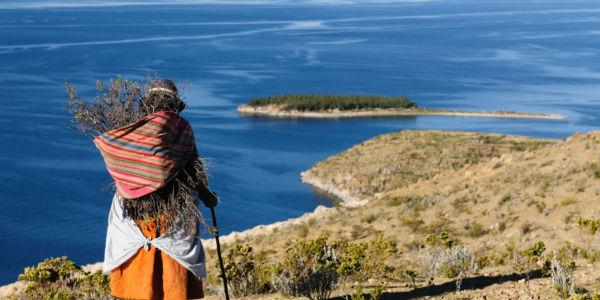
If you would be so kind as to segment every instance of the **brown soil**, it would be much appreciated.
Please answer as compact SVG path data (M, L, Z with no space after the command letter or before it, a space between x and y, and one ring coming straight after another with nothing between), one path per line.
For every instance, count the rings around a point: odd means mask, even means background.
M355 242L370 240L380 235L398 242L399 253L393 262L398 270L417 270L416 288L406 279L398 278L389 282L361 283L367 292L369 286L384 285L386 293L384 299L540 299L557 298L550 277L541 274L541 261L537 266L523 269L519 260L523 258L521 251L541 240L547 247L542 259L551 258L554 250L576 265L573 275L580 292L590 297L600 290L600 275L595 271L599 266L599 237L576 223L579 218L597 219L600 208L600 132L577 134L564 141L558 141L473 133L433 131L405 131L374 138L317 164L304 174L334 190L369 202L365 205L354 207L336 206L325 216L317 218L304 217L306 221L248 236L238 236L237 242L248 243L270 263L279 260L285 248L298 239L311 239L326 231L331 240L344 239ZM488 263L465 278L460 292L456 292L455 279L437 274L432 285L427 282L423 260L426 234L446 231L469 249L474 257L489 259ZM264 299L280 299L279 295L266 295ZM214 250L208 250L209 260L215 258ZM524 276L532 271L530 282ZM340 297L344 292L338 289L335 294Z

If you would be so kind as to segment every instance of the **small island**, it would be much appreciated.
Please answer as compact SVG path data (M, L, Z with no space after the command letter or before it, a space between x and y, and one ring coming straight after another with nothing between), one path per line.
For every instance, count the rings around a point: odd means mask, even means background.
M479 112L460 111L419 108L415 102L410 100L406 97L395 97L368 95L337 95L315 94L293 94L291 95L280 95L251 99L248 104L238 106L238 112L243 115L252 116L288 118L345 118L368 117L401 117L427 115L448 116L481 117L524 118L553 119L563 119L567 116L556 114L541 114L499 110L495 111Z

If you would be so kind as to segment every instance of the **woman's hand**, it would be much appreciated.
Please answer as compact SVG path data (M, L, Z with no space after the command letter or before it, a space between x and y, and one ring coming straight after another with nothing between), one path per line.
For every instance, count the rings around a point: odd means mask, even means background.
M202 200L205 205L206 206L210 208L215 207L218 203L218 198L216 194L209 189L205 181L201 181L197 188L198 197Z
M214 192L208 191L203 197L199 195L200 198L206 206L210 208L215 207L218 203L218 198Z

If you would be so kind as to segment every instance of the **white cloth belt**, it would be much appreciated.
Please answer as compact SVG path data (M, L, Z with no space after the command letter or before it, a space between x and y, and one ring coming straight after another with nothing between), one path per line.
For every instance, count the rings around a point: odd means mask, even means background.
M181 226L172 226L162 235L157 238L152 240L145 237L135 222L128 216L122 204L122 199L116 192L113 198L108 220L107 234L103 267L103 271L106 275L125 262L137 253L142 246L148 252L150 244L165 253L195 275L199 279L207 278L204 251L199 236L190 237ZM180 218L176 218L175 223L180 225ZM200 229L200 224L197 224L197 228Z

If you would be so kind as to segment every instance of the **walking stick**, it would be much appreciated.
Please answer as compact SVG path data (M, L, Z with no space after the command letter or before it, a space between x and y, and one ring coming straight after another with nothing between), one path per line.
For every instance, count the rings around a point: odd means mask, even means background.
M210 206L213 222L213 228L216 241L217 252L221 271L222 275L222 278L224 286L224 291L226 299L227 300L229 300L227 281L226 275L222 258L221 254L219 238L218 231L217 223L214 208Z

